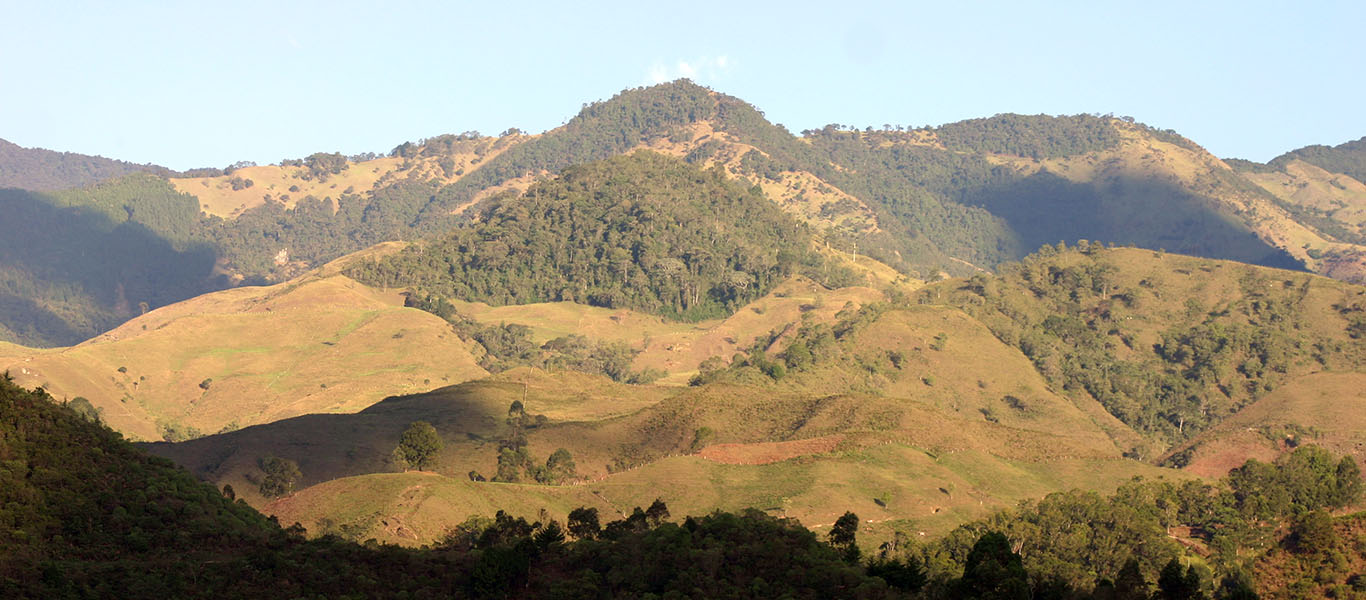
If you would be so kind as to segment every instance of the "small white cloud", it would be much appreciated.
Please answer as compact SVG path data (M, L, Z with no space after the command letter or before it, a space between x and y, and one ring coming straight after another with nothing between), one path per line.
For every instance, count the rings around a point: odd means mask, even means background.
M709 81L721 78L735 65L734 60L725 55L713 57L706 56L689 60L678 60L671 64L667 64L661 61L657 61L648 67L645 78L647 83L656 84L681 78L686 78L698 81Z
M663 83L670 80L669 72L663 65L655 64L650 67L647 74L647 81L654 84Z

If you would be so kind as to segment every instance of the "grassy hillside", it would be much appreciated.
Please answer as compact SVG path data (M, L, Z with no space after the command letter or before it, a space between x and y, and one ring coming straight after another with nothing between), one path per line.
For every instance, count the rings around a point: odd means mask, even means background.
M482 376L486 372L476 364L472 346L458 337L444 321L432 315L403 307L401 297L369 289L339 275L317 275L270 287L245 287L206 295L150 312L86 343L74 347L36 351L11 346L0 352L0 370L8 369L20 384L41 386L61 398L85 397L110 425L136 440L180 439L314 412L355 412L387 394L408 393Z
M885 294L877 289L863 286L828 289L804 277L796 276L776 286L772 291L725 318L686 323L630 310L603 308L568 302L557 302L493 307L483 303L452 301L458 312L482 324L514 324L529 327L533 341L538 344L569 335L582 335L594 340L627 344L638 352L632 364L637 370L656 369L666 373L662 383L685 384L708 358L732 356L755 339L804 319L814 322L833 322L837 313L849 305L858 306L886 299ZM881 287L887 283L873 280L867 283ZM864 259L859 266L872 262Z
M1134 475L1165 472L1123 457L1112 437L1125 429L1119 424L1096 425L1090 414L1051 392L1025 358L958 311L927 306L889 312L848 339L848 344L885 360L888 344L948 330L951 343L927 358L907 358L905 375L886 374L890 382L876 394L864 391L863 367L827 387L804 392L798 382L783 391L724 382L689 388L621 385L585 375L518 370L417 396L388 399L354 415L305 416L178 444L160 444L149 447L214 482L232 484L241 497L294 519L354 535L410 544L432 539L444 523L458 522L484 503L476 498L529 488L559 510L588 493L620 512L659 495L680 515L755 507L825 526L848 509L879 523L870 534L883 540L897 530L940 532L991 509L1068 487L1109 488ZM432 479L376 474L396 470L387 460L405 427L418 420L433 423L445 443ZM302 473L298 486L319 485L269 505L255 490L263 478L260 460L271 455L295 460ZM559 449L567 450L576 467L566 486L507 487L512 483L472 481L473 477L530 483L534 468ZM345 496L361 508L344 508L331 499ZM515 401L526 409L525 419L508 411ZM840 368L809 376L834 378ZM926 385L927 372L942 377Z
M909 445L883 444L863 449L797 457L776 463L757 465L720 463L697 456L672 457L588 483L563 486L483 482L427 472L389 473L353 476L318 484L262 506L262 510L284 521L298 521L315 533L334 533L348 539L373 539L407 546L430 542L470 516L487 516L498 507L531 518L544 508L551 518L561 519L576 506L596 507L605 518L620 518L658 498L664 500L676 517L758 508L772 515L793 518L819 532L826 532L839 516L849 510L861 516L860 539L870 548L899 534L917 537L942 535L961 523L1030 498L1073 487L1108 491L1135 476L1183 475L1126 460L1062 460L1045 462L1011 461L972 451L942 455Z
M1249 458L1270 461L1302 444L1315 444L1338 454L1352 455L1359 463L1366 461L1366 374L1359 372L1325 372L1307 376L1287 383L1177 450L1190 471L1209 477L1220 476Z
M1216 424L1270 392L1318 372L1362 370L1363 349L1355 331L1361 288L1317 276L1135 249L1104 249L1089 243L1081 249L1047 250L1003 271L1003 275L939 284L922 291L921 301L956 305L986 324L997 337L1022 350L1055 389L1098 400L1112 414L1150 439L1154 446L1134 449L1148 458Z
M337 200L343 196L359 196L402 180L429 180L445 184L453 183L485 161L533 137L510 132L497 138L469 134L441 136L400 145L387 157L343 157L336 154L318 153L304 159L283 161L280 165L248 166L226 169L220 174L171 177L170 182L180 192L197 196L203 212L230 220L267 203L277 202L291 210L306 198L321 199L335 207Z
M1366 249L1361 248L1366 242L1366 185L1346 172L1357 172L1349 161L1318 160L1323 166L1309 161L1310 155L1301 156L1298 151L1281 156L1266 165L1242 161L1229 161L1243 177L1257 184L1273 196L1278 204L1298 221L1318 234L1319 240L1307 236L1301 244L1309 263L1319 272L1341 279L1360 283L1366 279ZM1345 159L1354 155L1349 151L1342 155ZM1324 166L1339 170L1330 172Z
M487 351L468 336L432 314L405 307L399 293L366 287L338 274L355 264L372 261L402 250L397 242L349 255L288 283L217 292L154 310L81 345L44 350L0 343L0 366L26 385L40 385L62 398L86 397L100 411L108 424L136 440L181 439L314 412L354 412L388 395L423 391L485 375L478 364ZM801 317L826 322L850 302L858 305L882 299L884 293L865 287L830 290L801 277L783 282L730 317L685 324L626 309L599 308L566 302L494 307L483 304L457 302L459 312L480 326L525 325L535 346L569 336L583 336L591 343L624 344L629 350L626 362L636 372L652 370L676 385L686 383L703 360L715 355L728 355L755 338ZM856 267L867 268L871 262L864 258Z

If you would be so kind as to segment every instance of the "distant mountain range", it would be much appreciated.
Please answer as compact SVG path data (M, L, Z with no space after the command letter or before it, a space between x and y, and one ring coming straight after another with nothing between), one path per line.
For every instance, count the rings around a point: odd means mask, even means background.
M793 135L739 99L682 81L626 91L588 107L562 127L534 136L511 130L496 139L475 134L445 135L397 146L386 158L319 153L278 165L207 169L185 174L93 157L0 145L0 184L28 190L3 192L10 242L0 252L0 338L40 345L70 344L95 335L141 310L240 283L282 281L309 268L381 241L436 238L485 212L471 209L571 167L647 148L751 185L817 234L823 245L877 259L913 278L932 279L942 273L965 275L1022 257L1045 243L1083 239L1312 271L1348 280L1361 280L1366 262L1366 189L1360 182L1365 144L1298 149L1265 165L1219 159L1178 135L1114 117L1001 115L919 130L860 130L834 125ZM95 245L73 256L69 248Z

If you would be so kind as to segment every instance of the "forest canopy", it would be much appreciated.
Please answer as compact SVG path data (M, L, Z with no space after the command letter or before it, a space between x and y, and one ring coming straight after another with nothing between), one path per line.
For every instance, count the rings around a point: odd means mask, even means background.
M353 267L348 274L365 283L385 287L409 286L428 294L501 305L568 300L608 308L631 308L683 320L723 317L764 294L792 273L805 270L820 279L828 279L823 260L811 250L811 234L755 190L730 181L719 170L705 170L653 152L637 153L569 168L558 178L536 184L522 196L502 195L483 208L474 223L438 240L411 247L395 257Z

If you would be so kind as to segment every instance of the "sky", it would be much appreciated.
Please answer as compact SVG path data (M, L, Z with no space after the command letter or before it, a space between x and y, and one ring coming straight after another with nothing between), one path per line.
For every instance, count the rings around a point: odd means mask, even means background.
M863 127L934 125L1007 112L1130 116L1155 127L1176 130L1218 155L1263 161L1306 144L1336 144L1366 136L1366 34L1366 2L949 2L530 2L105 2L0 0L0 137L23 146L84 153L182 169L252 161L265 164L318 152L385 153L404 141L472 130L494 135L512 127L533 133L560 126L589 102L608 99L621 90L685 77L753 104L794 132L835 123Z

